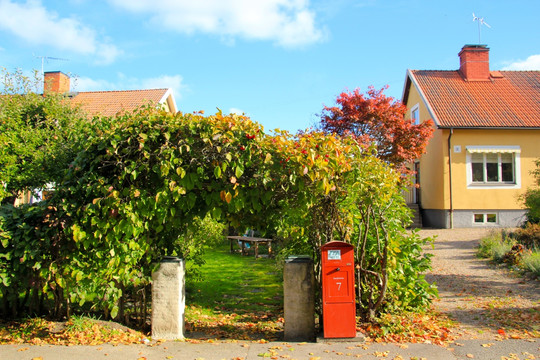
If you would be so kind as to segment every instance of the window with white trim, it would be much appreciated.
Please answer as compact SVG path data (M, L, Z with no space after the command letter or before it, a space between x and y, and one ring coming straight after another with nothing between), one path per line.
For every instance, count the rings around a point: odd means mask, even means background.
M417 104L413 106L411 110L411 119L415 125L418 125L420 122L419 108L419 104Z
M468 183L470 187L484 186L491 187L496 186L509 187L520 187L520 168L519 164L520 154L520 150L519 146L467 146L467 171Z
M474 214L473 215L473 223L476 224L482 225L489 224L497 224L497 214L493 213L476 213Z

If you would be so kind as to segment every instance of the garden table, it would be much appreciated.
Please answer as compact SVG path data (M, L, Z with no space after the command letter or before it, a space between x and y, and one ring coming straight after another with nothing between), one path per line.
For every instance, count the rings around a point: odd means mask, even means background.
M230 247L231 253L234 252L233 246L233 242L236 240L240 242L242 252L243 256L247 254L247 250L245 246L246 243L250 243L254 245L255 258L259 257L258 256L258 248L259 244L267 245L268 249L269 257L272 253L271 243L274 239L243 236L226 236L230 241Z

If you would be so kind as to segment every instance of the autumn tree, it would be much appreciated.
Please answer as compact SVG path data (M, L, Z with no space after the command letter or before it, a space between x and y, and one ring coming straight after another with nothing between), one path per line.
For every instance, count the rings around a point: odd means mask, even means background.
M336 98L337 106L324 107L321 116L320 129L328 133L332 133L343 136L352 136L362 145L366 146L375 145L377 149L377 156L386 162L394 164L400 170L405 170L405 165L421 156L433 131L431 119L417 125L412 120L405 117L407 110L405 105L392 97L385 96L383 92L388 86L378 90L371 86L364 95L357 89L353 92L343 92Z

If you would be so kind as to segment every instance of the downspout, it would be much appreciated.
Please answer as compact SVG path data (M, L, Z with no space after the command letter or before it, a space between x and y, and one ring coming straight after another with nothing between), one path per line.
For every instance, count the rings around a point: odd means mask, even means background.
M450 229L453 229L453 198L452 177L452 161L451 140L453 133L453 128L450 128L450 133L448 139L448 144L449 166L449 186L450 208L449 213L450 217Z

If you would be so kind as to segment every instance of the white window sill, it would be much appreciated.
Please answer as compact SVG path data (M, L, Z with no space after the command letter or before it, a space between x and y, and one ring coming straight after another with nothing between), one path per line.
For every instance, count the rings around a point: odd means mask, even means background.
M470 183L467 185L467 189L519 189L522 187L518 184L514 184L496 183Z

